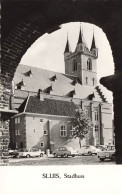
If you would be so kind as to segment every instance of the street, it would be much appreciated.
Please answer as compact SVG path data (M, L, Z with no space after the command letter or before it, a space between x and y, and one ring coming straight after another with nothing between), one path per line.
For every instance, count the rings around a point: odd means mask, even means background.
M106 162L101 162L98 158L97 156L79 156L64 158L58 157L60 158L54 158L51 154L48 158L46 155L42 157L32 158L19 158L21 159L14 158L10 158L9 161L9 166L32 166L49 165L114 165L115 163L115 162L108 160L104 161Z

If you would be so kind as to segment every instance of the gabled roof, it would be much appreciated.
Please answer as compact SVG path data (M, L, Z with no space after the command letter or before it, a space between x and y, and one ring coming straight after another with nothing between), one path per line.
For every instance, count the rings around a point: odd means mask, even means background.
M50 99L46 98L42 101L37 97L33 96L29 96L28 102L27 100L26 103L27 101L25 112L27 113L31 113L44 114L51 115L66 116L73 117L75 114L75 110L79 108L72 102L59 100Z
M51 91L51 95L58 96L69 97L69 93L74 90L75 90L75 94L73 97L73 98L82 99L88 99L89 95L94 93L94 101L103 102L105 101L103 97L97 88L92 87L88 86L82 85L77 77L75 76L59 73L43 69L35 67L31 67L31 70L33 73L32 77L26 76L25 77L24 73L29 71L30 70L30 66L19 64L14 77L15 85L23 80L24 80L24 90L15 90L15 96L14 100L15 104L15 108L18 108L19 106L28 95L29 92L31 96L33 95L37 95L37 93L39 90L40 88L43 93L47 93L47 88L49 89L48 91ZM52 81L51 77L52 78L56 78L56 81ZM77 79L77 84L76 82Z

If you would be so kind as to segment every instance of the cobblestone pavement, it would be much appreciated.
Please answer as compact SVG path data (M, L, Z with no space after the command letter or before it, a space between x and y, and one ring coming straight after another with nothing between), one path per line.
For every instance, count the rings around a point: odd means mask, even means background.
M39 158L40 157L36 158L32 158L26 159L28 158L14 159L10 159L9 166L27 166L27 165L29 166L34 165L32 166L47 165L114 165L115 163L115 162L108 160L104 161L106 162L102 162L96 157L98 156L76 156L72 158L73 157L63 158L55 158L51 155L48 157L46 156Z

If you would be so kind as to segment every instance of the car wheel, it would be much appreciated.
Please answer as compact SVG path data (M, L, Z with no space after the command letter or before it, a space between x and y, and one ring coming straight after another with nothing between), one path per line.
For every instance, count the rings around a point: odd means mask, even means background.
M92 152L88 152L88 153L91 157L92 153Z
M55 157L59 156L55 153L54 156Z
M100 161L104 161L105 159L104 158L100 158Z
M40 156L41 157L44 155L41 153Z
M111 160L114 161L115 161L115 155L112 155L112 156Z
M72 157L75 157L75 155L72 155Z
M30 155L28 154L25 156L28 158L30 158Z
M69 156L66 154L64 154L64 157L67 158Z

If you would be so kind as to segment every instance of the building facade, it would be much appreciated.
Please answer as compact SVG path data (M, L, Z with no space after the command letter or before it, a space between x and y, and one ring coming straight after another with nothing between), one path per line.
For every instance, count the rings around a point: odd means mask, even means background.
M82 32L80 30L78 42L75 51L71 52L68 39L67 40L66 47L64 52L65 70L65 74L55 72L33 67L23 65L19 65L14 77L13 86L13 90L14 96L11 100L11 106L19 112L11 119L10 128L10 147L25 148L38 147L45 151L48 149L53 150L62 145L68 144L75 148L79 149L79 140L73 138L73 124L72 122L75 115L75 111L79 108L84 109L87 113L94 126L90 127L89 132L83 140L81 145L96 145L112 143L113 139L112 112L112 104L108 103L101 90L100 85L97 84L97 67L98 49L96 48L94 34L92 42L91 49L89 50L85 42Z

